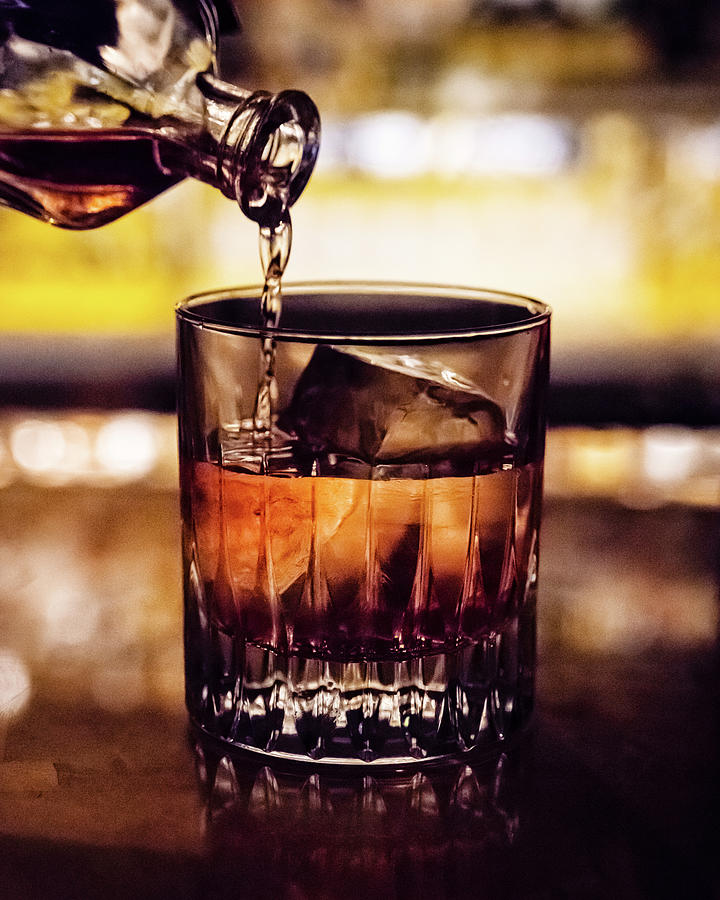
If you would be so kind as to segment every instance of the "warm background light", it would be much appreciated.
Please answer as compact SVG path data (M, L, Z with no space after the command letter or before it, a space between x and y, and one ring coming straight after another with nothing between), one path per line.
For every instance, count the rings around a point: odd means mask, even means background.
M295 212L295 244L288 273L289 279L347 278L425 280L488 286L539 296L554 304L556 354L571 346L605 347L690 340L717 343L720 332L720 120L710 74L701 70L678 78L626 3L564 1L541 13L534 3L417 2L401 12L392 4L314 0L299 2L246 0L238 4L245 35L223 42L223 70L245 86L279 89L291 83L309 90L323 112L324 138L317 171ZM0 273L4 332L158 333L171 340L173 304L186 293L221 285L256 283L260 276L255 229L230 202L202 185L184 183L120 222L93 233L67 234L2 210L3 250Z

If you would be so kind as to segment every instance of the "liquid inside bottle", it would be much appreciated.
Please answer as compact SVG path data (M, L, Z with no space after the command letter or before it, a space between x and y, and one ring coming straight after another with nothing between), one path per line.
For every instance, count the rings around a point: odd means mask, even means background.
M203 180L238 202L244 213L262 227L276 228L304 188L314 165L319 142L319 118L313 102L302 92L251 93L219 81L215 75L216 20L211 5L202 0L192 16L187 5L164 0L153 4L134 0L111 9L102 21L92 16L83 24L71 4L50 14L45 5L30 2L0 9L0 203L70 230L94 228L117 219L188 176Z
M88 134L69 131L0 133L0 198L5 204L49 223L71 229L90 229L109 223L145 203L183 179L184 175L163 168L159 160L158 141L142 133L117 129Z

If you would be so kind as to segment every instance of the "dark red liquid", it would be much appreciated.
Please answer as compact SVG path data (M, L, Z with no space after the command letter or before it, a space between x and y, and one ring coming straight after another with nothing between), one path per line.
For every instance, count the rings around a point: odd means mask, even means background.
M474 476L412 479L373 480L329 477L277 477L236 472L207 462L189 463L190 504L195 564L205 592L210 619L225 632L240 634L245 641L294 653L341 660L397 657L473 640L498 628L517 611L518 597L524 595L537 524L540 467L536 464Z
M0 132L0 201L46 222L69 229L90 229L109 223L153 198L181 180L182 176L165 170L160 162L157 140L140 131L128 129L89 131L36 130L21 132Z

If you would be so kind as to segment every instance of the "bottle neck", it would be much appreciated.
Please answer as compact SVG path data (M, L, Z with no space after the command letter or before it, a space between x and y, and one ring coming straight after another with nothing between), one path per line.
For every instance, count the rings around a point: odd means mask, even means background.
M198 85L205 101L205 129L212 141L214 152L200 157L202 171L193 174L218 186L224 195L237 201L245 215L262 226L273 228L286 217L286 213L302 192L313 170L319 148L320 132L319 114L312 100L304 93L297 91L285 91L275 95L260 91L251 93L227 84L208 74L198 76Z

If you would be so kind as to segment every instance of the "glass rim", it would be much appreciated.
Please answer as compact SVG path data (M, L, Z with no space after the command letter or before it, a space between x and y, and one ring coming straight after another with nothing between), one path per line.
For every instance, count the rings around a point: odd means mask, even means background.
M539 327L550 320L553 311L548 304L526 295L490 288L469 287L438 283L346 280L329 280L325 281L302 281L282 283L283 298L298 295L343 295L348 297L365 294L431 297L439 301L455 299L494 302L524 310L525 316L515 321L484 325L402 332L343 333L320 330L303 330L283 327L282 322L276 328L227 323L202 314L195 308L207 303L234 299L259 301L262 294L262 285L222 288L195 293L176 304L175 310L177 319L211 332L233 335L248 336L271 335L279 340L344 344L396 344L419 343L495 337L529 331Z

